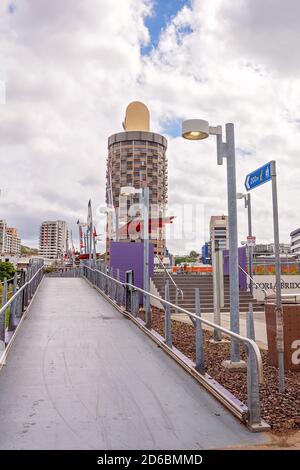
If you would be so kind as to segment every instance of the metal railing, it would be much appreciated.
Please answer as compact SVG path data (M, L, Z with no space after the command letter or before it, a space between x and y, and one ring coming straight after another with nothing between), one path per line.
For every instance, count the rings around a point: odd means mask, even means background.
M267 291L259 286L259 284L255 282L253 278L239 265L239 269L251 280L253 285L255 285L258 289L262 291L264 295L264 300L266 299L267 295Z
M7 284L8 283L11 283L14 279L14 277L13 277L9 279L6 279ZM3 285L5 281L0 281L1 284Z
M73 266L75 267L59 268L49 271L45 270L45 275L48 277L60 277L64 278L77 277L81 277L81 267Z
M43 261L40 261L29 264L26 270L22 270L19 282L18 281L18 275L16 272L13 281L13 288L12 295L8 300L8 283L6 279L4 279L2 291L2 305L0 309L0 364L4 362L5 351L9 344L14 332L21 320L31 300L43 277Z
M201 317L200 290L195 289L196 314L174 304L169 301L169 285L167 281L165 292L165 299L155 295L129 283L124 283L99 270L83 265L83 276L94 286L107 296L113 303L117 305L136 322L157 342L190 372L203 385L241 420L246 422L249 428L254 431L262 431L270 428L261 418L260 412L259 383L263 383L263 371L262 360L259 348L254 340L236 333ZM243 344L247 354L247 397L248 407L242 403L227 390L211 378L205 371L205 351L203 337L202 324L219 331L233 340ZM196 349L196 363L191 361L174 347L172 343L172 321L170 308L177 308L181 312L187 315L194 320ZM141 294L157 300L164 305L165 318L164 329L164 338L150 328L146 328L144 320L138 318L139 310L139 301Z
M156 255L156 257L158 260L165 273L171 281L172 283L175 287L175 297L176 313L178 313L178 296L180 293L182 300L184 297L184 296L183 292L176 283L171 275L158 255Z

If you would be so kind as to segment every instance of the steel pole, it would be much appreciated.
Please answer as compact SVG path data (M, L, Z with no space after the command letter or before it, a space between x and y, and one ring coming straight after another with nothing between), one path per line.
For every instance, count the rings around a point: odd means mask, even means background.
M220 280L219 265L219 258L216 251L216 243L213 235L211 239L211 252L212 258L213 280L213 293L214 315L214 323L221 326L220 311L220 301L219 297L220 289L219 284ZM214 341L221 341L221 335L218 330L214 330Z
M238 260L238 241L237 218L236 180L235 151L234 126L232 123L227 123L226 126L227 174L228 209L228 220L229 242L229 266L230 288L230 329L234 332L239 334L239 283ZM240 356L239 345L235 339L232 339L231 344L231 362L240 362Z
M248 213L248 234L251 238L252 234L252 216L251 199L251 195L252 194L248 193L246 198L246 202ZM249 262L249 266L250 286L250 290L252 296L253 294L253 280L252 282L253 274L253 246L249 246L248 248Z
M116 232L115 237L116 242L119 242L119 207L116 207L115 210L115 228Z
M92 267L92 259L93 241L93 226L91 222L89 229L89 267Z
M96 235L95 237L93 233L93 254L94 268L98 267L97 266L97 244Z
M277 189L276 162L272 160L271 165L272 194L273 206L273 216L274 238L275 263L276 273L276 335L278 359L279 379L279 391L283 393L285 388L284 365L284 349L283 326L283 313L282 309L281 286L281 273L280 250L279 227L278 202Z
M143 237L144 255L143 257L144 289L146 292L150 292L149 266L149 188L145 186L142 190L143 206ZM146 327L151 329L151 319L150 304L150 300L148 295L144 295L143 301L145 312L145 317Z

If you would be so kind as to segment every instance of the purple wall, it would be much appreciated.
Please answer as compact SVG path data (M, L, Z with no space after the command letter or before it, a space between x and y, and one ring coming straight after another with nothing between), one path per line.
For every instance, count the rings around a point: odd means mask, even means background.
M121 242L112 242L110 244L110 268L113 268L114 274L118 268L120 271L120 280L125 282L125 272L128 270L134 270L134 284L138 287L143 288L143 259L144 255L143 248L143 243ZM154 245L149 242L149 272L151 277L153 277L154 269Z
M238 256L239 264L246 272L247 270L247 264L246 247L242 247L238 248ZM239 285L242 290L247 290L247 277L239 268ZM224 275L229 275L229 250L225 250L223 251L224 263Z

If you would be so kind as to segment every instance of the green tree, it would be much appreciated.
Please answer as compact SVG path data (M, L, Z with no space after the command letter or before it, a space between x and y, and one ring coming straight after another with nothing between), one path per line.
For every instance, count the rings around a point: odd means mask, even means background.
M0 280L3 281L6 276L7 279L11 279L14 275L15 271L15 269L12 263L8 262L4 262L0 261Z

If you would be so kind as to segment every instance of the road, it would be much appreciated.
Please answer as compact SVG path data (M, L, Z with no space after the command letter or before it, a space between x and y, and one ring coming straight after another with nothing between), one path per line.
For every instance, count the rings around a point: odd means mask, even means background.
M0 449L203 449L224 448L229 446L262 444L265 440L264 436L251 433L212 397L190 376L137 327L120 313L81 278L44 278L33 302L8 355L7 364L0 372L0 416L1 422Z

